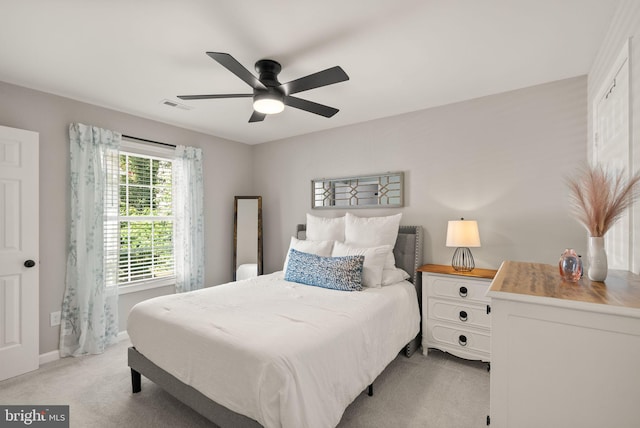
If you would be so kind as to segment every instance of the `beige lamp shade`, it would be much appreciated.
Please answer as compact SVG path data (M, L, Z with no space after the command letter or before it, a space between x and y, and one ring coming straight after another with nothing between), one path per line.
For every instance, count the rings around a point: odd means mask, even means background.
M447 230L446 245L448 247L479 247L481 246L477 221L471 220L462 220L449 221Z
M448 223L446 243L446 247L457 247L452 258L452 267L457 271L468 272L474 270L475 263L469 247L480 247L480 241L477 221L460 219L461 220L449 221Z

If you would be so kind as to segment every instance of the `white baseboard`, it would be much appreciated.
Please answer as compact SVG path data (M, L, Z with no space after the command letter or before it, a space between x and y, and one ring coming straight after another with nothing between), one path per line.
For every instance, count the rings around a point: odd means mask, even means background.
M50 352L42 354L39 355L39 364L40 366L47 363L55 361L59 359L60 359L60 355L59 350L55 350Z
M60 359L60 354L59 350L55 350L39 355L39 365L41 365L55 361ZM119 333L118 332L117 339L118 342L125 340L129 340L129 336L126 330Z

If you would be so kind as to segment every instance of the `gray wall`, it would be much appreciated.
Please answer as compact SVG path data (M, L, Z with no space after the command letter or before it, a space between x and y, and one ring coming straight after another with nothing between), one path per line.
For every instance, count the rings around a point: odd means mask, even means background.
M589 129L589 153L593 139L591 122L593 111L592 107L598 91L626 40L630 39L630 56L629 60L630 68L630 129L632 164L632 171L640 171L640 1L634 0L622 0L613 18L608 32L605 37L589 74L588 85ZM630 270L640 275L640 203L636 203L632 212L632 236L633 262Z
M310 210L310 179L394 171L405 171L405 208L362 210L356 213L369 216L403 212L403 224L423 225L425 232L425 263L449 264L453 250L444 246L447 220L463 217L479 221L482 247L472 250L478 267L497 268L504 259L555 263L563 249L570 246L585 254L586 239L581 226L569 217L564 177L586 160L587 122L587 77L578 77L455 104L255 146L232 142L68 99L0 82L0 124L40 132L40 354L58 348L58 328L49 327L49 313L60 309L63 294L68 230L68 123L79 122L95 125L148 139L203 147L205 161L206 283L211 286L231 280L232 270L233 195L263 195L265 273L280 270L295 224L304 222L306 212L330 216L342 215L345 210L317 211ZM130 307L141 299L173 291L169 288L121 296L120 305L122 327Z
M370 209L355 211L356 215L369 216L403 212L402 224L423 226L425 233L424 263L449 264L454 250L444 246L447 221L461 217L478 220L482 247L472 249L477 267L498 268L502 260L520 260L555 264L563 250L569 246L586 255L586 238L582 227L569 216L565 178L586 160L587 124L587 78L583 76L388 118L259 145L254 148L255 169L254 184L255 193L263 196L263 216L265 235L265 272L281 270L290 237L294 233L296 224L305 222L305 213L323 216L344 215L344 210L310 210L310 181L315 178L329 178L394 171L405 171L405 207L400 209Z
M49 313L60 310L63 299L68 238L69 174L69 158L68 125L72 122L79 122L118 131L128 135L176 144L183 144L203 148L205 189L205 217L206 285L214 285L230 281L232 277L233 215L233 195L252 194L251 169L252 155L251 146L214 137L64 98L0 82L0 125L40 132L40 350L41 354L58 349L59 327L49 327ZM173 292L172 286L145 292L123 295L120 300L120 324L123 331L129 308L138 301L155 295Z

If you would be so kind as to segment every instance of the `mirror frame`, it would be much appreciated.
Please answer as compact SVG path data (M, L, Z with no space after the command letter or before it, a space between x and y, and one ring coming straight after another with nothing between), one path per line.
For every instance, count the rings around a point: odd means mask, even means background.
M311 209L346 209L387 208L398 208L404 206L404 172L399 172L390 172L379 174L357 176L338 178L330 178L312 179L311 184ZM379 190L373 195L369 195L373 191L363 189L362 193L368 196L358 199L359 187L369 186L376 183L384 189L383 194L379 195ZM348 203L336 204L335 188L350 189L350 198L340 200ZM360 199L366 203L360 205Z
M262 196L234 196L234 232L233 255L233 280L236 281L237 264L238 224L238 200L245 199L256 199L258 204L258 211L257 226L258 230L257 261L257 275L263 275L263 247L262 224Z

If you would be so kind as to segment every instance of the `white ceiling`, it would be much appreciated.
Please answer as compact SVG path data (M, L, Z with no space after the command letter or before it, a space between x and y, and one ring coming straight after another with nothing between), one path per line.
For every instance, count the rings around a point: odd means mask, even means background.
M399 114L588 73L619 0L272 0L268 1L230 0L0 0L0 80L44 91L244 143L255 144ZM206 51L228 52L253 73L255 61L266 57L281 62L283 70L278 78L282 83L340 64L351 80L295 95L337 108L341 111L329 119L289 107L284 112L257 123L247 123L252 111L251 98L180 101L176 94L251 93L249 86L206 55ZM188 111L162 105L164 98L194 107Z

